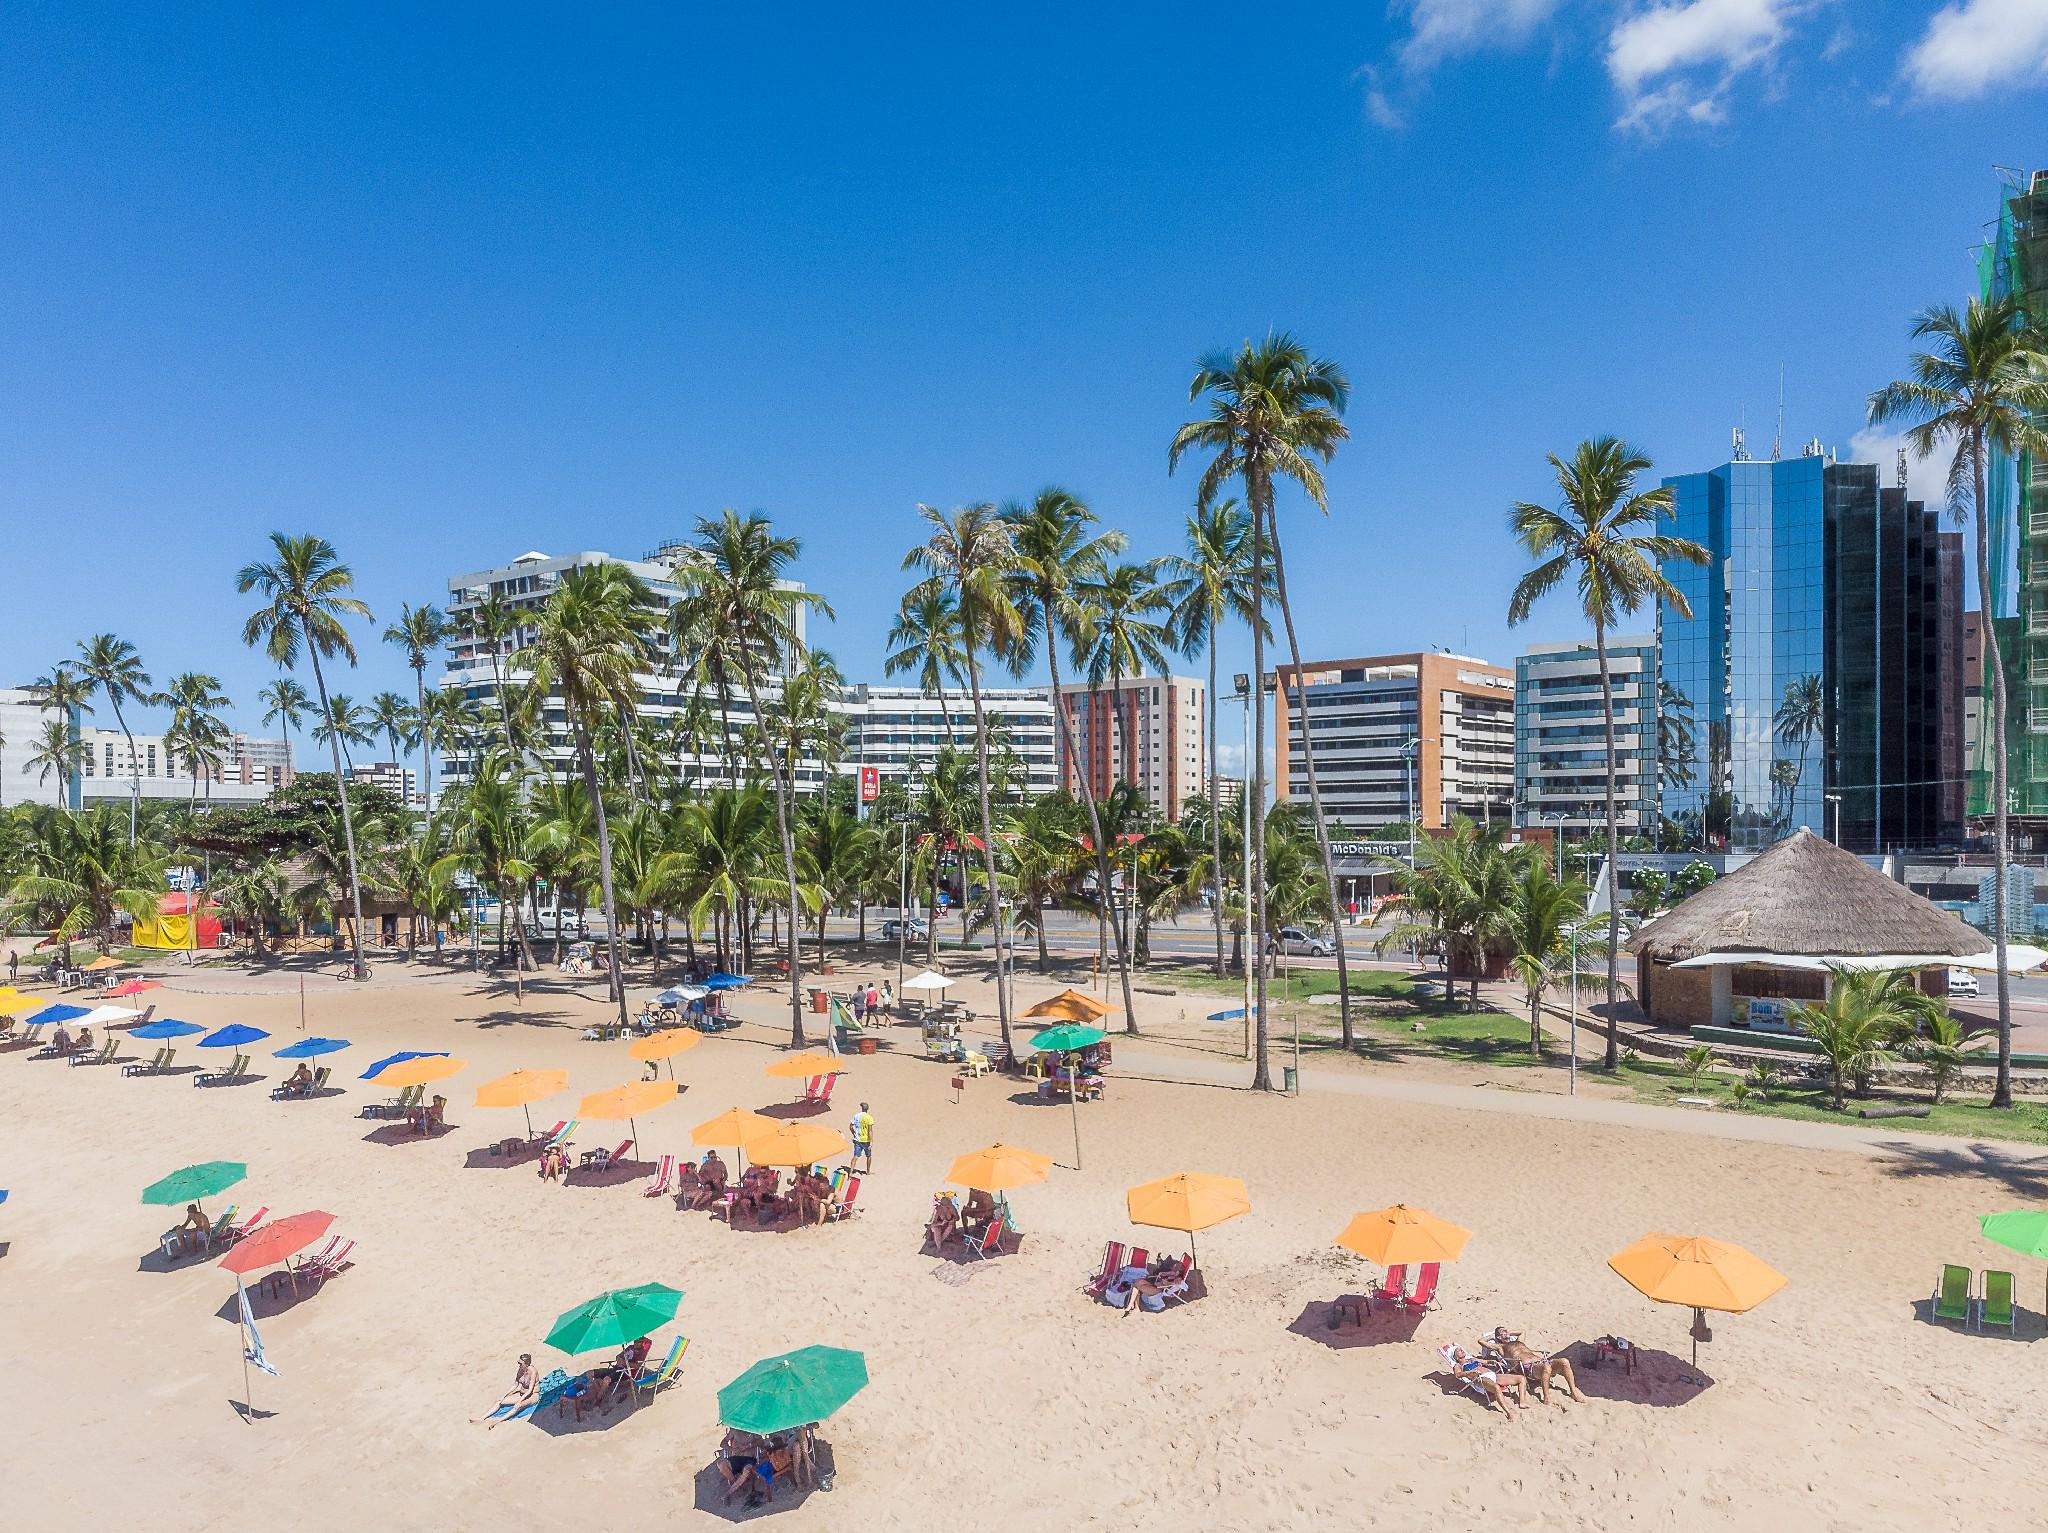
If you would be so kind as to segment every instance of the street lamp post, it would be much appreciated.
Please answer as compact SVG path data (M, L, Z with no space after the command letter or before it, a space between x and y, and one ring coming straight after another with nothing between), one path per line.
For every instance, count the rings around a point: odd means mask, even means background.
M1822 796L1830 808L1833 827L1832 840L1835 845L1840 846L1840 815L1841 795L1837 793L1827 793Z
M1417 799L1418 793L1417 774L1421 737L1417 735L1408 737L1401 748L1405 761L1404 785L1409 836L1409 864L1412 871L1415 867L1417 851Z
M1252 856L1251 797L1258 782L1257 764L1251 761L1251 710L1253 694L1248 673L1235 673L1234 678L1236 695L1242 706L1243 772L1240 796L1240 814L1242 839L1241 888L1244 893L1244 954L1245 1058L1251 1058L1254 996L1253 963L1261 961L1259 929L1254 919L1255 903L1251 887Z

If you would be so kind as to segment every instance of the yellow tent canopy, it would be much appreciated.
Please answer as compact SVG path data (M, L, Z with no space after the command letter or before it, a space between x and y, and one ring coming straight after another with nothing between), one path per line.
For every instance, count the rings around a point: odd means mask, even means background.
M1652 1233L1611 1258L1608 1265L1645 1296L1656 1302L1741 1314L1753 1308L1785 1286L1786 1278L1740 1246L1707 1237Z
M663 1031L636 1041L629 1047L629 1056L636 1060L647 1062L666 1060L695 1047L703 1041L703 1035L696 1032L677 1029Z
M776 1126L777 1120L735 1107L693 1128L691 1132L691 1142L696 1145L714 1147L743 1147L749 1138L757 1136Z
M675 1082L655 1080L628 1083L582 1098L578 1108L579 1118L598 1120L632 1120L642 1111L650 1111L677 1099L678 1088Z

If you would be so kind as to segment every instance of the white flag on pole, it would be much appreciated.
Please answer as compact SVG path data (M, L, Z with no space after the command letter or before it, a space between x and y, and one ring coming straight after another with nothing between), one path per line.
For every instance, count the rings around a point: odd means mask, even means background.
M238 1275L237 1285L240 1308L240 1318L245 1336L245 1360L252 1366L272 1377L278 1376L278 1371L268 1362L263 1343L255 1322L246 1288Z

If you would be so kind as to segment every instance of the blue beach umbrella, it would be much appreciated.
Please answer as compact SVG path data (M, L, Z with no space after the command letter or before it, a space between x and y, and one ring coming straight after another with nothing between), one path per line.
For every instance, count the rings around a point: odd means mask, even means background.
M378 1061L362 1074L358 1079L371 1080L388 1067L394 1064L422 1057L447 1057L448 1051L405 1051L388 1056Z
M273 1057L284 1059L300 1059L314 1057L338 1051L351 1046L348 1040L312 1037L275 1052Z
M1209 1014L1208 1020L1219 1021L1242 1020L1247 1016L1247 1009L1242 1007ZM1255 1005L1251 1010L1256 1011Z
M703 983L705 989L711 991L721 991L740 987L751 983L750 977L718 972L709 976Z
M132 1038L157 1040L184 1037L205 1031L201 1025L174 1019L164 1019L139 1026L129 1031Z
M23 1025L27 1027L37 1027L50 1024L67 1022L87 1014L86 1008L63 1004L53 1004L25 1020Z
M267 1031L242 1024L231 1024L218 1029L199 1041L197 1047L239 1047L270 1036Z

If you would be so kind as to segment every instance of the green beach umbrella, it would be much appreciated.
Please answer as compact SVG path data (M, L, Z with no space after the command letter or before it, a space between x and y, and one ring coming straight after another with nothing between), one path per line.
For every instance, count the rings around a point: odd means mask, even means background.
M657 1282L607 1292L559 1316L546 1339L548 1345L570 1354L622 1346L674 1318L682 1292Z
M1980 1230L1986 1238L2026 1256L2048 1260L2048 1211L2028 1210L2014 1210L1980 1217Z
M1074 1023L1062 1023L1048 1027L1028 1043L1031 1048L1047 1052L1069 1052L1088 1048L1103 1041L1105 1034L1101 1029ZM1081 1153L1077 1100L1077 1069L1069 1073L1068 1082L1075 1147L1076 1169L1080 1169Z
M868 1375L863 1354L824 1346L813 1346L758 1362L718 1392L719 1419L725 1425L763 1436L827 1419L868 1384Z
M215 1161L187 1166L170 1174L143 1190L141 1201L145 1204L172 1206L183 1203L197 1202L221 1192L243 1180L246 1175L246 1164L233 1162Z

